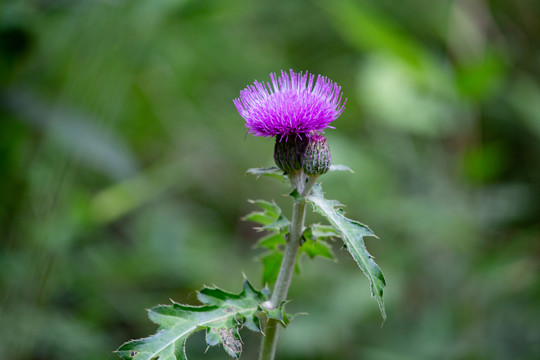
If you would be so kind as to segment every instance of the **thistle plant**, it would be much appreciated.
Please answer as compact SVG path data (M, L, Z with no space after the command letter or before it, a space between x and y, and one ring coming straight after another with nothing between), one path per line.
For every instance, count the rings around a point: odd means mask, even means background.
M239 97L233 101L240 115L244 118L247 131L253 135L275 139L274 158L277 167L248 169L248 173L260 176L270 176L286 180L291 183L292 217L288 220L276 203L262 200L250 201L261 209L247 215L244 219L256 222L265 234L258 242L257 246L267 251L262 258L264 290L256 290L246 278L242 290L238 295L213 287L205 287L198 292L198 299L203 305L185 305L174 302L170 305L159 305L149 310L149 318L159 326L158 332L149 337L124 343L116 353L125 360L158 360L186 359L185 342L192 333L205 330L207 346L221 345L232 358L239 358L242 351L241 330L245 328L262 334L259 360L274 360L279 326L286 327L292 318L284 311L288 292L299 254L305 253L310 259L317 256L334 258L328 239L339 238L370 282L371 294L377 301L382 317L386 318L383 301L384 276L366 248L362 238L375 235L365 224L346 218L339 202L324 197L321 185L317 183L319 177L329 171L351 170L343 165L331 166L331 152L323 133L343 112L346 101L342 99L341 88L327 77L289 71L271 75L271 84L257 82L241 91ZM305 226L305 216L308 205L327 221L328 225L314 224Z

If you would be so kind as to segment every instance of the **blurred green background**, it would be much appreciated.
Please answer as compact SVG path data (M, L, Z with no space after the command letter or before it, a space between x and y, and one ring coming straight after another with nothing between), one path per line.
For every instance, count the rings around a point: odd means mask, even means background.
M171 299L196 305L196 289L213 283L235 292L241 289L242 271L260 288L261 269L252 246L259 235L240 217L255 208L246 199L274 199L290 214L287 183L244 175L246 168L272 165L273 141L247 136L232 100L253 80L267 81L269 73L291 68L326 75L341 85L348 104L344 113L327 132L335 163L348 164L356 173L331 173L323 177L326 196L346 203L348 216L368 224L381 238L366 240L388 280L385 296L388 318L383 327L375 301L370 299L368 282L347 253L336 246L339 264L324 260L303 261L301 274L293 282L289 312L303 312L280 337L278 359L365 359L369 360L426 359L540 359L540 3L535 0L393 1L389 0L341 1L154 0L148 1L3 0L0 5L0 358L10 360L116 359L113 350L126 340L150 335L155 329L143 310ZM188 341L189 359L226 359L222 349L206 350L202 333ZM245 331L243 359L256 359L259 338Z

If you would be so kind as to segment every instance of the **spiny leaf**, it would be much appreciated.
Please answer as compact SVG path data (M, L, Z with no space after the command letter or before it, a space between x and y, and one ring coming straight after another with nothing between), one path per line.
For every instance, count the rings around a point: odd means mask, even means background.
M267 317L273 319L278 320L284 326L288 325L290 322L290 317L286 312L285 314L284 307L285 303L284 303L280 305L282 306L272 309L267 309L266 312Z
M243 220L247 220L255 222L264 226L258 228L259 230L276 231L286 233L290 224L290 222L286 217L282 215L282 212L278 205L274 202L270 202L263 200L249 200L249 202L256 205L260 207L264 211L256 211L249 214L244 217Z
M218 288L213 288L205 287L197 292L197 297L202 303L210 305L217 305L221 304L225 302L229 299L238 299L242 296L230 293Z
M278 251L271 251L264 255L260 258L263 265L263 269L262 280L263 284L274 284L277 279L281 263L283 258L283 254Z
M261 327L259 319L257 316L253 316L255 317L247 317L245 320L244 326L245 326L250 330L256 332L261 332Z
M250 203L254 204L260 207L264 211L259 211L253 212L244 217L244 220L254 221L264 226L255 228L260 231L267 231L271 233L260 239L256 246L270 250L259 258L263 265L263 272L262 276L263 284L273 284L276 280L279 272L281 261L283 256L281 252L280 245L286 244L285 237L289 230L290 222L286 217L282 215L282 211L276 203L262 200L250 200Z
M330 247L326 242L322 241L316 241L309 239L301 246L300 251L305 254L312 259L318 256L332 260L336 260L335 259L334 255Z
M206 334L205 339L208 346L214 346L220 343L220 338L218 333L216 329L210 328L208 328L206 332Z
M346 165L337 164L335 165L331 165L329 170L330 172L335 171L347 171L353 173L354 173L354 171Z
M281 245L287 244L286 243L286 241L284 237L281 233L272 233L262 238L257 242L256 247L263 248L271 250L276 249Z
M209 347L221 343L226 352L233 358L238 358L242 350L242 344L238 331L244 324L249 330L260 331L258 315L277 316L275 312L281 312L281 321L285 322L283 308L272 309L271 315L260 305L268 300L268 295L253 288L249 282L245 279L243 290L240 294L233 294L217 288L203 288L198 294L198 298L204 304L200 306L183 305L176 303L169 305L160 305L149 310L149 316L152 321L159 325L159 331L154 335L147 338L130 341L124 344L117 350L117 355L126 360L182 360L187 359L185 353L185 344L188 337L197 331L206 330L206 340Z
M270 202L258 199L260 200L248 200L249 202L258 206L264 210L269 216L276 217L281 213L281 210L274 201Z
M281 233L284 234L288 232L288 228L290 224L290 221L284 216L280 214L276 220L270 224L266 225L261 228L263 230L272 231L276 231Z
M328 238L339 237L339 235L332 226L316 224L313 224L305 229L302 235L304 242L300 248L300 253L304 253L311 259L312 259L318 256L330 259L335 260L333 252L330 246L326 241Z
M246 171L246 173L256 175L258 179L261 176L267 176L279 179L284 181L286 180L286 176L284 175L282 170L275 166L271 167L265 168L251 168Z
M378 303L383 319L386 319L386 315L383 300L383 290L386 285L384 277L380 269L366 249L363 239L366 236L376 236L368 227L356 221L346 218L341 209L342 205L338 202L334 200L326 200L323 195L321 185L315 185L312 190L311 194L307 198L308 202L312 205L315 210L325 217L339 234L354 259L370 281L371 293Z
M332 237L340 237L339 233L331 226L318 224L313 224L305 230L303 235L308 239L316 240L319 239L324 239Z
M242 220L246 221L250 221L258 223L262 225L269 225L275 221L276 220L262 212L252 212L243 217Z

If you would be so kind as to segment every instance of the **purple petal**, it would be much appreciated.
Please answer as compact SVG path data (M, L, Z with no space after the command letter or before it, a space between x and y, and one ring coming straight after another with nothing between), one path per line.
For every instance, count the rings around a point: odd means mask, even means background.
M333 128L329 124L340 116L344 109L346 99L342 102L341 87L327 78L319 75L314 83L315 76L307 72L298 74L291 70L288 74L282 70L279 77L274 73L270 74L271 84L255 82L240 92L240 97L232 100L240 114L245 120L245 125L249 133L258 136L270 137L277 136L281 138L291 135L299 135L309 133L313 131L321 131L327 128Z

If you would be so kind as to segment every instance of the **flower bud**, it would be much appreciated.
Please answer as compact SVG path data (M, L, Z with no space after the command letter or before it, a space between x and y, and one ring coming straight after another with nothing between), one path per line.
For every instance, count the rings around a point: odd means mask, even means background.
M309 142L305 150L303 162L303 169L306 174L311 175L321 175L325 173L329 170L331 163L331 155L329 146L325 137L319 134L315 134L310 137Z
M287 174L293 173L302 169L302 164L304 153L309 141L307 134L302 137L296 135L292 135L287 138L283 139L276 138L276 141L274 153L274 159L277 166Z

